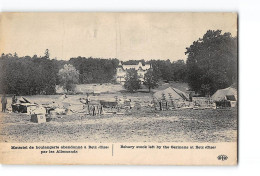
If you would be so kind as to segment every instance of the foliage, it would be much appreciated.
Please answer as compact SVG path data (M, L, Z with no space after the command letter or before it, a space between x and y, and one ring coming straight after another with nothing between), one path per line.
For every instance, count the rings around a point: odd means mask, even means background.
M0 58L0 77L1 75L0 81L1 85L0 89L0 93L4 92L12 94L22 95L45 94L56 94L55 86L62 84L58 74L59 70L63 68L65 64L72 64L79 72L79 84L98 83L114 83L115 81L116 69L119 63L118 59L112 59L88 58L82 57L72 58L68 61L63 60L51 59L50 54L48 49L46 49L43 57L35 55L32 57L29 56L19 57L17 53L11 54L2 54ZM179 66L173 66L179 62L171 62L168 60L153 60L145 62L144 60L131 60L129 61L125 61L124 64L137 64L141 61L144 64L152 64L154 74L160 79L168 81L175 80L182 81L184 74L180 71L181 67ZM184 61L180 62L185 67Z
M10 54L3 54L0 58L0 93L14 94L19 95L24 95L47 94L55 94L56 91L55 87L57 79L57 65L51 60L45 58L39 57L36 55L33 57L28 56L22 57L18 57L16 53L14 55Z
M124 86L128 91L132 93L136 91L141 88L141 81L139 79L138 75L137 70L133 69L131 69L127 70L127 71L125 79L126 80Z
M19 57L17 53L11 54L2 54L0 58L0 93L23 95L44 94L55 94L55 89L56 85L63 85L66 91L72 91L75 84L102 83L115 83L116 69L119 63L119 59L113 58L105 59L101 58L83 57L72 58L68 61L63 60L51 59L50 54L48 49L46 49L43 57L35 55L32 57L29 56ZM140 61L143 64L151 64L152 68L145 76L145 80L144 84L150 89L157 87L157 81L160 79L166 82L172 81L179 82L188 82L190 88L205 95L209 95L213 93L218 89L237 84L237 38L228 33L221 34L220 30L215 31L209 30L202 38L195 41L187 49L185 53L188 57L186 63L182 60L178 60L173 62L169 60L153 60L147 61L143 60L134 60L124 61L123 64L138 64ZM140 82L136 71L132 70L128 70L125 87L131 92L133 92L140 88ZM74 74L74 78L67 81L58 78L67 76L61 76L58 70L62 70L66 64L75 67Z
M46 55L44 57L47 59L49 59L50 54L49 53L49 49L46 49L44 54Z
M204 36L193 43L190 47L186 48L187 51L184 53L188 55L187 62L187 80L190 88L199 93L206 95L210 95L214 93L218 89L225 88L231 85L237 81L237 37L232 37L230 33L221 34L221 30L208 30Z
M150 89L152 89L158 87L159 78L155 71L152 69L150 69L145 73L144 78L144 82L143 84L148 87L150 93Z
M71 58L69 62L71 64L78 70L79 70L79 82L80 84L93 83L106 83L113 82L116 73L116 69L119 63L118 59L108 59L92 58L78 57L76 58Z
M171 64L172 80L175 81L186 82L187 78L187 71L186 62L185 64L184 60L178 60L176 61Z
M151 64L154 71L158 76L158 77L167 82L172 81L176 81L185 82L186 80L187 75L186 72L187 72L186 67L184 60L180 60L173 62L172 63L169 59L167 60L152 60L147 62Z
M79 72L76 70L74 66L69 64L65 64L63 68L59 70L58 75L60 79L60 86L62 86L64 90L68 91L66 92L72 91L72 93L75 89L75 84L77 84L79 80Z
M119 60L117 59L104 59L96 58L88 57L90 58L80 57L75 58L71 58L69 62L71 64L78 70L80 74L80 78L79 82L80 84L93 83L103 83L114 82L116 71L117 66L118 68ZM152 64L153 69L157 76L161 79L167 81L182 81L182 82L186 81L186 65L183 60L179 60L175 62L171 62L170 60L153 60L149 61L139 60L130 60L128 61L124 61L123 64L130 65L137 65L140 61L143 65L146 64Z

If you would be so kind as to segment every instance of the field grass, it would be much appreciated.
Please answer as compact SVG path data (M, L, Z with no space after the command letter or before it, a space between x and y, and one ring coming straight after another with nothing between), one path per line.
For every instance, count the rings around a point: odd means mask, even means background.
M86 94L87 93L94 93L92 92L99 93L108 93L113 94L126 91L123 85L121 84L114 84L108 83L104 83L102 84L82 84L76 85L75 92L78 93ZM171 86L180 90L184 92L188 89L188 83L178 82L171 81L170 83L166 83L162 82L159 83L159 86L154 89L150 90L153 92L157 91L158 90L162 90L167 88ZM137 90L140 92L148 92L148 88L146 86L142 85L141 84L141 89ZM57 86L56 88L56 92L60 94L65 93L64 91L61 87Z
M141 110L132 110L124 115L106 115L94 116L79 114L63 115L52 119L52 121L43 124L31 123L29 115L16 113L0 113L0 141L5 142L225 142L237 140L237 108L227 109L210 109L200 110L186 109L170 111L157 111L143 106ZM92 91L93 87L97 91L104 90L99 96L90 95L90 100L101 99L114 99L116 95L121 100L125 96L129 99L143 103L148 102L152 100L152 92L149 93L143 89L136 93L129 93L125 91L121 85L104 84L100 85L83 85L77 86L84 92ZM36 95L34 96L25 96L29 101L41 104L46 104L58 101L61 95ZM165 89L170 86L177 88L183 91L187 90L187 84L183 83L176 83L164 83L153 91ZM86 97L86 95L68 95L67 101L72 104L78 104L80 98ZM8 108L11 109L10 104L12 98L8 97Z
M154 113L153 111L148 109L141 111L133 111L125 115L111 115L89 116L78 114L59 116L63 118L55 118L51 121L43 124L39 124L30 122L30 116L25 114L5 113L6 114L0 113L0 126L1 124L0 139L3 142L220 142L237 141L237 110L234 108L230 109L215 109L197 110L187 109L171 111L162 111Z

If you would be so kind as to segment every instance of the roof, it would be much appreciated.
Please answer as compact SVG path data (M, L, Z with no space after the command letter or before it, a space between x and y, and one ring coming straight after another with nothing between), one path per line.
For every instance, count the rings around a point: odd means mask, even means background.
M158 100L160 100L164 99L168 101L172 99L173 100L186 100L188 101L189 99L187 94L175 88L169 87L169 88L159 91L158 91L154 93L154 97Z
M221 89L217 90L212 96L212 100L215 101L227 100L228 99L233 96L235 97L235 102L237 99L237 90L235 88L227 87L229 88ZM232 100L234 99L233 97Z
M120 64L118 65L124 69L122 70L133 69L138 70L140 67L142 70L146 70L150 68L150 64L147 64L143 66L141 62L140 61L138 65L124 65Z

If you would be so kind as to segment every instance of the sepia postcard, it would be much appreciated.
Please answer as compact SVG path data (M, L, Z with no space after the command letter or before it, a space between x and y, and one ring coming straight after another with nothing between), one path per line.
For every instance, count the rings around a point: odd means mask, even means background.
M1 106L0 119L0 164L47 164L128 165L237 165L238 125L238 25L237 13L141 13L126 13L30 12L2 12L0 16L0 89Z

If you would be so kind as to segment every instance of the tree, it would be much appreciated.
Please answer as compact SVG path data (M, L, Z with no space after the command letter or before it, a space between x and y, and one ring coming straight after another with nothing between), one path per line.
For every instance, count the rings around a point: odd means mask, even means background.
M16 52L14 53L14 57L18 58L18 56Z
M187 80L190 88L195 91L204 95L209 95L213 94L216 90L228 87L237 82L237 37L232 37L230 33L221 34L221 30L209 30L204 34L203 38L200 38L187 48L185 54L189 55L188 56L187 61Z
M168 58L168 60L152 60L148 62L152 65L152 67L153 69L161 79L167 82L173 80L172 78L173 76L171 68L171 62Z
M173 62L171 66L172 66L171 71L173 75L172 78L175 82L176 81L186 82L187 72L186 65L184 61L185 60L178 60L174 62Z
M22 57L18 57L17 54L12 55L8 54L9 55L2 55L0 59L0 93L4 92L8 94L24 95L47 94L56 94L56 76L58 72L55 65L53 61L45 58L41 58L36 56L33 57L33 59L29 56Z
M71 64L78 70L80 74L79 79L80 84L97 83L107 83L112 82L116 73L116 69L118 65L119 61L116 59L106 59L94 58L88 57L90 58L80 57L80 56L76 58L72 58L69 60L69 64Z
M49 59L50 54L49 53L49 49L46 49L44 54L46 55L44 57L47 59Z
M147 88L148 87L150 93L151 88L152 89L158 87L159 78L155 71L152 70L154 69L150 69L145 73L144 78L144 84Z
M141 85L141 81L139 79L137 71L134 69L129 69L126 74L124 87L129 91L132 93L139 89L140 89Z
M63 68L59 70L58 74L60 79L60 84L63 88L65 90L68 92L70 91L74 91L75 89L75 87L79 80L79 73L75 68L75 67L69 64L65 64Z

